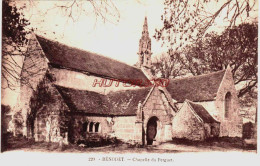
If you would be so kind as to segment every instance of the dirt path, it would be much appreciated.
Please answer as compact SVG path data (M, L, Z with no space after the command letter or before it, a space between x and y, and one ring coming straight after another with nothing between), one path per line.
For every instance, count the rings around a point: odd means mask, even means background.
M208 146L196 146L184 145L180 145L170 143L166 143L156 146L152 146L141 148L130 148L123 144L124 145L115 146L111 146L92 148L68 147L64 149L61 148L57 146L56 148L52 147L50 150L50 146L45 146L47 147L34 145L30 147L28 147L21 148L10 150L13 151L18 151L39 152L70 153L123 153L170 153L201 152L251 152L256 153L256 150L246 150L235 148L226 148L214 146L206 147Z
M8 145L6 151L18 151L41 152L47 152L70 153L171 153L194 152L251 152L256 153L256 147L248 147L248 145L238 140L234 140L230 142L221 140L209 142L200 142L196 143L192 142L183 143L183 141L179 143L173 142L173 141L165 143L155 146L145 146L140 148L124 143L115 144L106 146L98 147L84 147L72 144L68 145L63 145L62 147L57 143L37 142L23 138L13 138L11 137L8 141Z

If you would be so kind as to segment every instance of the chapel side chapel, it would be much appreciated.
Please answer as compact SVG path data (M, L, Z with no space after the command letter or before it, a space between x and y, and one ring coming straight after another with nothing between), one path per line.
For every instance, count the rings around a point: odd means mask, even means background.
M45 38L37 35L33 37L29 44L31 50L37 49L36 55L30 54L31 58L24 58L24 68L27 72L36 70L39 65L32 65L31 59L36 56L37 63L44 67L40 74L30 79L27 85L22 85L21 92L19 109L22 109L24 119L28 118L27 116L30 111L30 98L32 95L32 88L36 89L38 84L43 82L54 101L36 112L34 124L24 123L23 134L29 137L34 137L36 141L45 141L58 142L62 140L65 143L76 143L82 140L87 140L96 136L109 137L115 137L124 141L152 145L167 141L173 138L184 138L192 140L204 140L210 137L220 137L224 136L235 137L242 137L242 119L239 114L239 105L230 66L224 70L204 75L175 79L170 79L168 86L164 87L152 86L147 87L144 83L157 78L150 73L151 64L151 39L149 36L147 18L145 18L142 34L139 44L139 60L136 67L93 53L68 46ZM102 79L111 80L116 80L121 83L119 86L99 86L98 81ZM143 80L140 82L134 82L134 86L122 86L125 82L121 80ZM95 81L97 86L93 87Z

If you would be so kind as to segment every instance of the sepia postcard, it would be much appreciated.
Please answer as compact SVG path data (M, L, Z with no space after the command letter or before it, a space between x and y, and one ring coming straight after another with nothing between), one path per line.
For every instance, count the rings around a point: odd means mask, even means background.
M0 159L14 165L33 159L28 165L42 164L48 160L54 161L56 156L62 156L63 163L77 164L130 165L189 165L193 164L214 165L215 161L228 164L253 164L258 156L257 149L258 61L258 0L90 0L2 0L1 91L1 150Z

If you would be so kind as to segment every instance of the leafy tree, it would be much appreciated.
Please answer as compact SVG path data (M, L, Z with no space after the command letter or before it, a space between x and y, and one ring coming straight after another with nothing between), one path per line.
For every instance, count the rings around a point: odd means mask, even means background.
M246 86L240 89L238 96L240 97L250 91L257 86L257 66L258 68L257 60L258 46L257 48L258 38L258 24L242 24L236 27L226 29L220 36L215 33L211 33L200 39L196 42L185 47L183 56L179 60L186 70L194 75L197 75L210 72L225 69L229 65L231 66L233 75L234 76L235 84L246 82Z
M179 70L179 74L177 76L176 73L167 77L174 76L172 77L180 76L180 73L190 73L193 75L198 75L215 71L223 70L229 65L231 66L234 79L236 84L244 83L246 84L239 92L238 96L240 97L251 91L257 87L257 66L258 68L257 60L258 46L257 48L258 38L258 24L241 24L235 27L226 29L224 32L219 35L213 32L208 34L203 38L199 39L195 42L184 47L181 53L172 52L168 52L169 60L167 60L167 64L173 64L177 71ZM173 66L166 66L168 71L168 69L172 70ZM161 63L162 64L166 63L163 60ZM163 70L159 68L160 71Z
M257 88L253 88L251 91L245 94L241 97L240 98L241 111L241 115L242 117L250 120L255 122L256 125L257 121Z
M10 4L9 0L3 0L2 3L2 33L3 37L2 39L3 43L2 56L2 73L1 75L3 80L7 82L6 87L13 89L18 81L20 80L20 73L21 65L17 63L16 57L24 54L24 46L27 42L26 35L30 32L26 28L29 24L29 22L19 10L16 6Z
M24 18L24 14L22 14L16 6L12 5L9 4L11 3L7 0L3 0L2 3L2 10L3 8L2 15L2 29L3 37L6 37L11 38L11 41L16 43L18 45L23 45L24 41L26 40L26 36L28 32L27 30L26 32L26 26L29 25L29 21L28 20Z

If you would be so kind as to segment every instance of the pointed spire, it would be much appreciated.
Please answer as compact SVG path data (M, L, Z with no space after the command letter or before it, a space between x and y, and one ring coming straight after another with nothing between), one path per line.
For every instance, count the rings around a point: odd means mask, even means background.
M148 28L147 17L145 15L145 18L143 28L143 34L145 34L149 35Z
M148 27L147 18L145 15L145 18L143 28L141 39L139 41L139 53L138 51L139 58L139 62L140 66L144 66L149 67L151 66L151 38L149 36Z
M146 16L144 22L144 27L148 27L147 18Z

